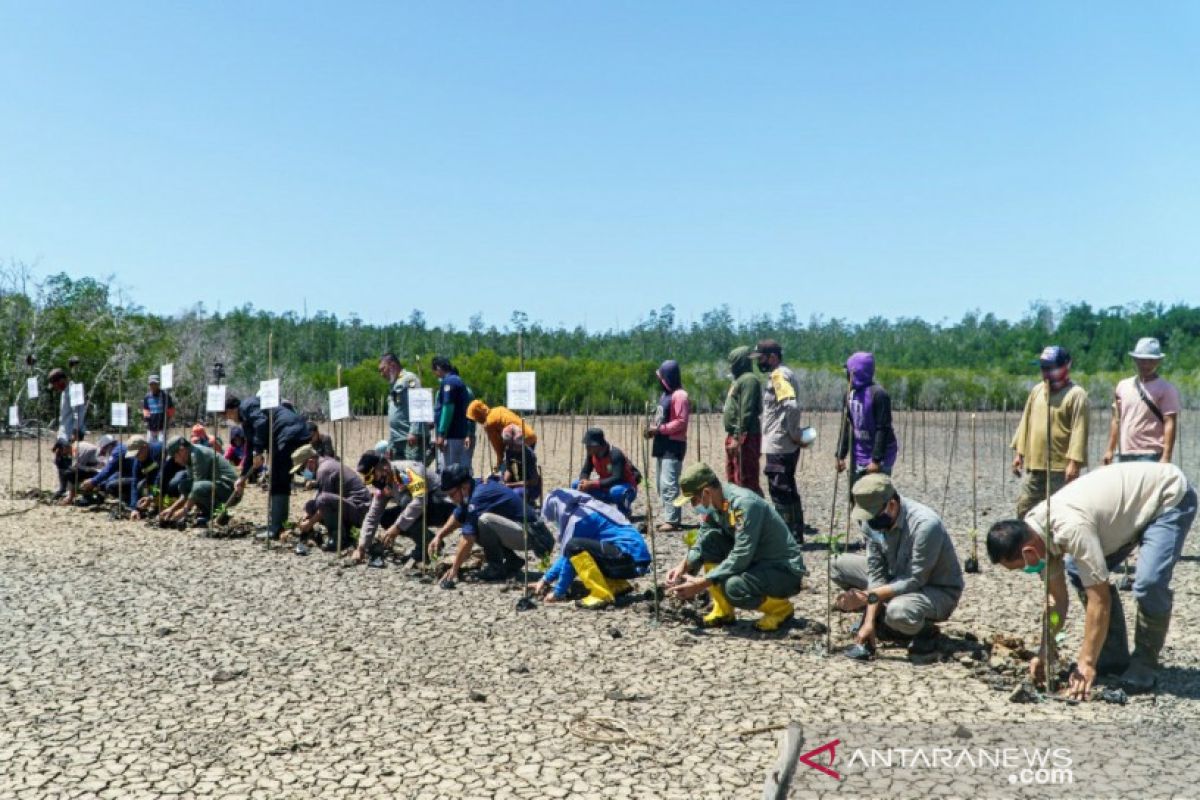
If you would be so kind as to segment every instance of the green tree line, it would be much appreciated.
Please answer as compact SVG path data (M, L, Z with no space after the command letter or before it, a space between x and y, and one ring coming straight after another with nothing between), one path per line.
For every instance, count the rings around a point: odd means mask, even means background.
M879 365L878 380L889 389L898 408L995 409L1019 405L1038 373L1032 363L1043 346L1055 342L1072 350L1075 375L1099 402L1106 402L1116 381L1133 370L1127 353L1140 336L1157 336L1168 355L1163 372L1180 386L1191 405L1200 397L1200 307L1148 303L1097 310L1084 302L1055 308L1037 303L1016 322L973 311L956 322L874 318L860 324L814 316L803 322L790 303L776 312L738 320L722 305L685 324L670 305L650 311L628 330L591 331L543 326L516 309L506 325L485 324L477 314L465 329L427 324L424 313L415 309L402 321L378 326L321 312L305 319L293 312L277 314L246 306L211 314L201 305L173 317L150 314L113 290L110 282L58 274L37 280L23 264L0 267L0 383L27 418L53 419L57 410L47 392L33 403L23 397L26 377L39 376L76 358L73 377L87 385L93 423L106 418L109 401L140 402L147 377L165 363L175 364L175 397L184 417L202 413L203 387L211 381L213 363L223 364L230 393L252 394L266 377L281 378L284 396L306 412L318 414L327 406L323 392L341 382L349 387L356 414L377 412L386 388L375 368L379 354L392 350L430 386L436 383L428 364L436 353L450 357L479 396L492 404L504 403L505 373L522 368L537 371L540 413L642 411L659 391L653 372L662 359L673 358L684 366L685 385L698 409L719 409L728 381L725 358L731 348L769 337L782 342L786 360L800 375L809 408L835 408L845 383L841 366L852 351L872 350Z

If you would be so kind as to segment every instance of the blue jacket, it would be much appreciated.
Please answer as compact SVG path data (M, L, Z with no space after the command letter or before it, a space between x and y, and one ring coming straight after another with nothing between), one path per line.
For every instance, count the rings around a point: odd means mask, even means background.
M574 523L573 537L612 543L633 559L639 575L647 573L652 559L643 536L631 525L621 525L601 513L582 507L570 512ZM554 595L560 599L565 598L576 575L576 570L567 557L561 553L543 577L547 584L554 584Z
M464 439L470 434L466 409L470 401L466 385L456 373L449 373L442 380L435 401L434 415L437 433L448 439Z
M127 447L123 442L115 445L105 466L92 480L95 486L105 486L124 478L131 478L134 486L149 474L157 470L162 453L162 442L149 443L150 454L145 464L136 458L126 459ZM138 492L134 491L130 493L129 508L136 508Z
M487 513L494 513L518 523L522 522L523 512L527 521L538 519L538 512L530 507L523 510L523 505L520 495L502 483L497 476L492 476L487 481L477 483L467 503L454 509L454 516L461 524L461 534L465 536L478 536L477 528L480 515Z

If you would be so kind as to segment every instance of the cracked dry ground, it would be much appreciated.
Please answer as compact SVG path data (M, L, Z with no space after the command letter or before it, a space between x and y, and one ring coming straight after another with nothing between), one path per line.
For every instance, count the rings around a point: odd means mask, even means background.
M825 618L824 550L806 552L812 580L796 601L799 625L778 636L749 631L750 614L735 631L700 632L673 617L654 626L646 603L598 613L548 606L518 614L515 591L465 582L447 592L390 563L384 570L338 568L325 553L302 559L248 540L211 540L72 509L38 507L0 519L0 799L62 797L755 798L778 750L774 727L800 720L815 738L854 724L884 721L893 732L957 723L977 731L1012 724L1096 734L1076 746L1079 760L1106 760L1115 749L1179 752L1186 763L1200 716L1197 537L1191 536L1175 578L1177 617L1167 644L1162 690L1124 705L1013 704L955 656L919 667L895 649L867 667L822 654L824 637L813 632ZM1028 577L986 567L969 578L963 603L945 631L953 637L1035 633L1038 592ZM793 796L1009 796L923 776L825 787L812 772L798 776ZM1106 783L1075 787L1080 796L1192 796L1185 766L1124 770ZM944 422L927 432L928 479L920 467L897 469L901 490L940 506L950 433ZM1011 508L1014 486L1001 478L998 429L979 482L981 527ZM826 528L833 481L811 458L800 473L813 523ZM946 517L964 556L970 517L970 484L952 468ZM565 434L546 460L551 477L567 473ZM27 443L17 471L17 486L36 484ZM677 536L657 538L664 565L682 551ZM847 643L850 616L833 614L835 648ZM238 513L256 520L266 505L256 492ZM1081 620L1072 613L1070 649L1077 646ZM1154 742L1139 745L1142 729L1154 729ZM18 498L0 512L30 507Z

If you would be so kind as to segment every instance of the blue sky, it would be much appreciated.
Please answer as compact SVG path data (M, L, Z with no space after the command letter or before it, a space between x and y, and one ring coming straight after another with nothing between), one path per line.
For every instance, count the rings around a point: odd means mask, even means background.
M1035 299L1114 305L1143 300L1198 303L1200 282L1200 5L1192 3L718 3L712 2L244 3L0 2L0 259L32 263L38 271L116 277L136 303L170 314L197 303L357 315L370 322L395 320L420 307L430 321L464 325L473 312L502 325L516 308L550 325L625 326L668 302L684 321L724 302L742 317L794 304L799 316L956 319L972 308L1018 318Z

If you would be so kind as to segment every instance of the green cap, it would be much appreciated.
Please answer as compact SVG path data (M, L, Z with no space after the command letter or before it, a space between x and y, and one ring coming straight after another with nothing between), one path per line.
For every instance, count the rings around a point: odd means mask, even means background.
M178 451L180 449L189 445L189 441L184 436L175 436L166 444L166 453L167 457L173 457Z
M306 444L294 451L291 458L293 466L291 473L295 474L301 471L308 460L318 456L317 450L310 444Z
M718 481L717 476L710 467L701 461L689 467L684 471L679 480L680 494L673 502L674 506L681 507L690 502L692 496L698 493L706 486Z
M854 484L852 491L854 506L850 517L857 522L865 522L877 516L896 493L890 477L884 473L878 472L865 475Z

